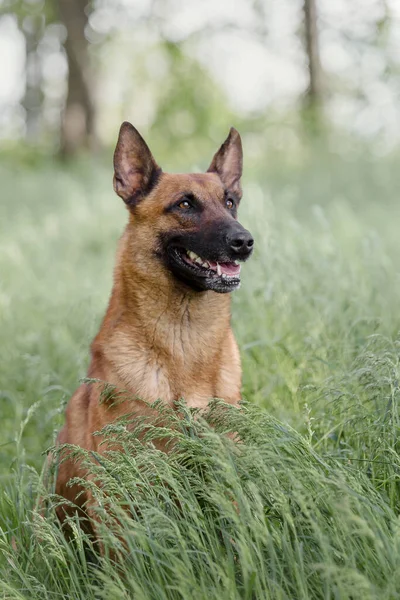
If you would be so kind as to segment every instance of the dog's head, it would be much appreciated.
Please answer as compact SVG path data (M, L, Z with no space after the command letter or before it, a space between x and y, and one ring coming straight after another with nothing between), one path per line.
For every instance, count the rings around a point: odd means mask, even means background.
M237 212L242 194L240 181L242 173L242 147L239 133L232 128L226 140L215 155L207 172L203 174L164 174L155 161L147 145L136 129L130 123L124 122L121 127L114 157L114 190L125 202L131 213L131 226L134 238L132 250L145 266L150 277L158 278L165 269L177 279L197 291L211 290L221 293L230 292L240 285L240 263L248 259L252 253L254 240L251 235L237 220Z

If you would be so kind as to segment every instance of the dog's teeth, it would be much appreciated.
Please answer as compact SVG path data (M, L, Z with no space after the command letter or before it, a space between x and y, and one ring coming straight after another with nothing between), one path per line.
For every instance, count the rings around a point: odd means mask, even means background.
M236 266L239 266L239 262L235 260L234 263Z
M218 276L221 276L222 272L221 267L217 261L217 272Z
M206 268L209 268L210 266L208 262L204 260L195 253L192 251L186 250L187 257L188 256L191 260L191 261L197 264Z

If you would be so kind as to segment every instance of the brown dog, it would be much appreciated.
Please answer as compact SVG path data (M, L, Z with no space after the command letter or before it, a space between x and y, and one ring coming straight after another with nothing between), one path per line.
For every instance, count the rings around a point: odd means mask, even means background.
M206 174L165 174L157 165L146 143L132 125L126 122L121 127L114 157L114 190L124 201L129 211L129 222L119 243L111 299L99 332L93 342L88 377L108 383L132 397L130 401L112 404L100 400L101 387L93 383L83 383L69 401L66 413L66 423L58 437L58 444L70 443L97 452L104 452L100 436L92 435L116 419L129 413L145 414L150 409L139 399L151 402L159 399L171 405L182 397L191 407L206 407L210 399L217 397L235 405L240 401L241 369L239 353L230 325L230 292L240 286L240 262L249 258L253 248L253 237L237 222L237 210L241 196L242 148L239 133L232 128L227 139L215 155ZM71 477L86 477L85 473L73 460L65 460L58 469L56 493L81 506L90 501L86 493L76 486L67 486ZM61 522L71 509L66 506L57 509Z

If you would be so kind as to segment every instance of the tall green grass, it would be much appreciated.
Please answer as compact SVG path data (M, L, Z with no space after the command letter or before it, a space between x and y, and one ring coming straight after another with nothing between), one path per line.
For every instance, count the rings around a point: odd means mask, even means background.
M400 244L397 196L399 173L394 160L351 156L349 162L323 151L302 157L301 163L267 160L262 170L248 174L240 220L255 234L256 254L244 267L242 289L233 295L233 324L242 353L244 407L239 411L212 405L208 415L195 416L182 405L183 420L169 414L171 428L162 433L174 439L174 452L166 456L155 449L150 438L158 433L152 429L142 444L120 424L109 429L128 450L92 462L101 486L96 489L103 525L99 533L107 553L102 557L90 551L91 543L73 522L74 542L65 541L53 516L56 499L40 479L44 456L63 420L64 405L87 369L89 343L97 328L110 290L115 246L126 217L121 201L111 193L110 171L89 163L66 170L52 164L20 173L11 169L1 171L2 199L0 206L0 411L0 598L149 598L394 599L400 597L399 548L399 350ZM36 508L39 493L48 494L48 510L45 519ZM221 432L235 431L241 443L235 444ZM131 516L118 507L129 504ZM119 551L118 568L112 559Z
M125 451L109 451L107 456L96 457L77 450L77 458L86 460L99 485L88 484L98 503L97 511L101 520L98 530L105 555L93 562L94 554L87 552L91 545L72 520L74 540L68 544L54 525L52 510L44 518L35 512L21 523L14 550L3 537L4 580L0 587L5 594L19 592L22 596L97 598L227 598L396 598L400 583L398 537L398 521L394 512L366 475L330 459L323 459L304 438L263 411L250 406L238 410L216 403L203 418L188 412L182 404L179 417L161 409L164 429L150 428L144 421L131 433L122 421L107 428L109 443L114 442ZM174 451L166 456L150 442L161 435L173 445ZM235 431L236 444L223 434ZM145 440L138 442L138 436L146 428Z

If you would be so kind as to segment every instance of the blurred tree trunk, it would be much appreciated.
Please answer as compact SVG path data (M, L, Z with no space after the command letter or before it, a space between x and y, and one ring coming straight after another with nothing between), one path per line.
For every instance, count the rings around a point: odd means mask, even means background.
M90 71L88 47L88 42L85 36L85 28L87 24L87 16L85 10L87 6L86 0L59 0L58 5L61 20L67 31L67 38L65 44L69 70L68 79L68 90L61 128L61 140L60 151L62 156L67 157L71 156L82 148L94 149L96 145L95 126L95 113L90 76Z
M307 120L312 132L317 133L322 124L322 106L323 102L322 93L322 69L320 59L317 20L317 0L304 0L303 8L304 14L305 44L305 48L307 57L309 81L305 99L305 111Z
M41 119L42 113L43 93L41 87L41 67L37 49L38 44L43 31L44 22L40 15L27 15L22 22L22 29L25 38L26 58L26 65L25 69L26 77L25 91L22 105L25 110L26 135L27 141L36 142L41 132Z

